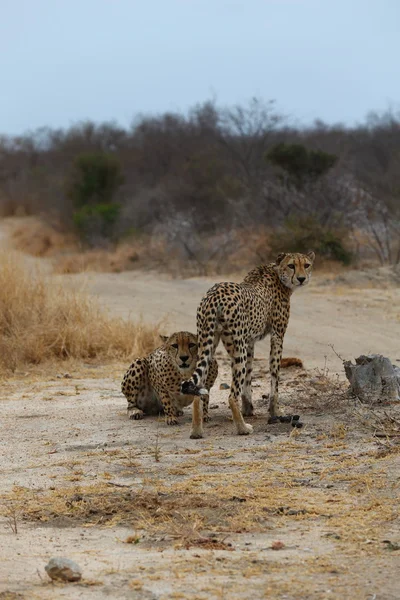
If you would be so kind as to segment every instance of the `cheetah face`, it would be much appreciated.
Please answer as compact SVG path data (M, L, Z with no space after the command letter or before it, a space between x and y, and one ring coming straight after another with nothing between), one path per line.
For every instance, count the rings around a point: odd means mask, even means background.
M167 350L173 361L184 376L190 371L191 372L194 370L197 360L198 351L197 336L189 332L183 331L181 332L177 332L173 334L168 338L163 336L160 336L164 342L164 346Z
M312 268L315 257L315 253L311 251L306 254L296 253L283 253L278 255L274 269L277 273L281 282L287 287L291 289L294 289L298 287L304 287L309 281L311 277Z

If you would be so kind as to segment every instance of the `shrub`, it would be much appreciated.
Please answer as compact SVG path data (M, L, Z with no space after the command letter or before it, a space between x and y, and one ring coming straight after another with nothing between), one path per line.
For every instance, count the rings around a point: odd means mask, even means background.
M120 205L116 203L110 203L106 204L86 205L74 212L73 219L75 225L82 238L89 243L97 241L99 239L108 239L112 238L114 225L119 215L120 209Z
M327 226L323 226L314 215L304 217L291 217L287 219L283 227L279 230L272 232L269 241L270 249L274 256L283 251L305 253L311 249L320 257L340 262L344 265L349 265L352 260L352 255L345 245L345 240L346 236L345 231L338 229L333 229Z
M80 154L75 161L74 170L69 183L68 194L75 208L73 215L73 220L81 238L90 244L97 243L102 239L111 239L113 232L113 228L120 211L120 204L114 201L116 194L123 181L120 166L115 156L103 153Z

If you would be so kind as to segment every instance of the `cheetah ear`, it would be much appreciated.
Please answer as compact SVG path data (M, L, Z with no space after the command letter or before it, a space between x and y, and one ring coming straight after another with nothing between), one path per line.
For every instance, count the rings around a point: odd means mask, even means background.
M287 256L287 253L280 253L277 257L274 264L279 265L283 259Z
M306 256L308 256L313 263L315 259L315 254L314 252L310 250L311 251L307 252Z
M169 338L169 336L162 335L160 334L159 336L162 342L166 342Z

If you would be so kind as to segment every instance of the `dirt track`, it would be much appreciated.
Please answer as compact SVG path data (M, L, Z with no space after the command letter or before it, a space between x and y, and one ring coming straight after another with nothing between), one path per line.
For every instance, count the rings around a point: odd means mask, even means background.
M351 359L363 353L383 353L393 360L400 359L400 288L376 289L352 289L350 285L340 287L335 285L324 286L324 277L317 273L308 287L292 295L290 321L284 344L284 356L301 356L307 368L324 368L325 362L331 373L343 374L342 363L331 348L332 344L338 354L346 359ZM195 319L197 306L204 292L221 278L195 278L184 280L172 280L167 276L133 271L119 274L91 274L63 277L63 280L76 287L84 286L99 298L101 302L115 313L125 317L136 318L140 315L147 321L156 322L165 317L168 333L181 328L195 331ZM265 340L256 346L256 356L268 358L269 342Z
M225 357L220 356L221 372L211 398L213 420L206 427L204 440L189 440L190 408L177 428L168 428L153 417L137 423L126 420L125 401L118 388L125 365L77 365L68 378L61 377L62 367L18 377L3 384L0 400L2 415L0 444L0 598L98 599L111 598L163 599L265 598L300 599L396 600L400 597L398 580L400 531L398 504L400 468L398 452L380 453L368 422L369 416L344 396L342 386L326 379L321 372L341 372L341 364L329 345L346 358L369 352L379 352L399 360L399 290L357 290L322 287L318 275L307 290L296 293L283 355L301 356L308 370L288 370L283 374L282 397L285 408L301 413L306 426L295 438L289 425L267 426L265 404L257 400L257 416L249 420L255 427L252 437L235 436L227 407L228 390L219 390L219 383L230 379ZM157 321L167 316L166 331L181 328L194 329L197 301L215 279L172 281L166 277L133 272L115 275L63 276L64 284L81 287L84 283L111 311L121 315ZM85 577L82 584L49 584L43 568L51 556L66 556L80 563ZM258 400L268 387L267 364L258 360L253 395ZM265 342L258 347L258 356L266 356L269 348ZM273 550L274 542L282 542L282 549ZM13 516L17 523L17 535L12 530ZM21 595L1 596L6 591Z

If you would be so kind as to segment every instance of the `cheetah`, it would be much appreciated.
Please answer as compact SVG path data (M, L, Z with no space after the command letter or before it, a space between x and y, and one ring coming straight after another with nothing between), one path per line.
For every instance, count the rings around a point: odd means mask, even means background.
M271 337L270 360L271 388L269 402L269 422L273 423L286 418L280 414L278 403L278 379L282 353L283 341L289 318L291 293L297 288L303 287L309 282L315 257L315 253L311 251L306 254L294 253L280 253L274 263L260 266L249 272L241 283L222 282L214 285L202 299L197 312L197 325L199 345L199 356L195 370L191 378L183 382L181 386L182 393L196 395L193 411L200 411L200 400L204 383L207 379L210 362L221 339L231 359L232 381L229 402L238 435L247 435L254 429L244 421L243 416L253 416L253 407L251 391L251 376L255 342L263 339L269 333ZM238 409L240 397L242 401L242 410Z
M173 333L170 337L160 336L164 343L144 358L138 358L131 364L122 381L121 389L128 402L128 415L130 419L142 419L145 414L157 414L165 412L167 425L178 425L177 417L183 414L182 409L193 402L193 397L180 394L180 385L183 380L192 375L196 364L198 347L196 335L185 331ZM217 362L214 358L210 363L208 374L205 378L205 387L207 392L202 398L202 406L203 420L207 422L210 418L208 412L209 391L215 382L218 372ZM192 434L196 438L202 431L201 408L196 404L197 414L193 416Z

